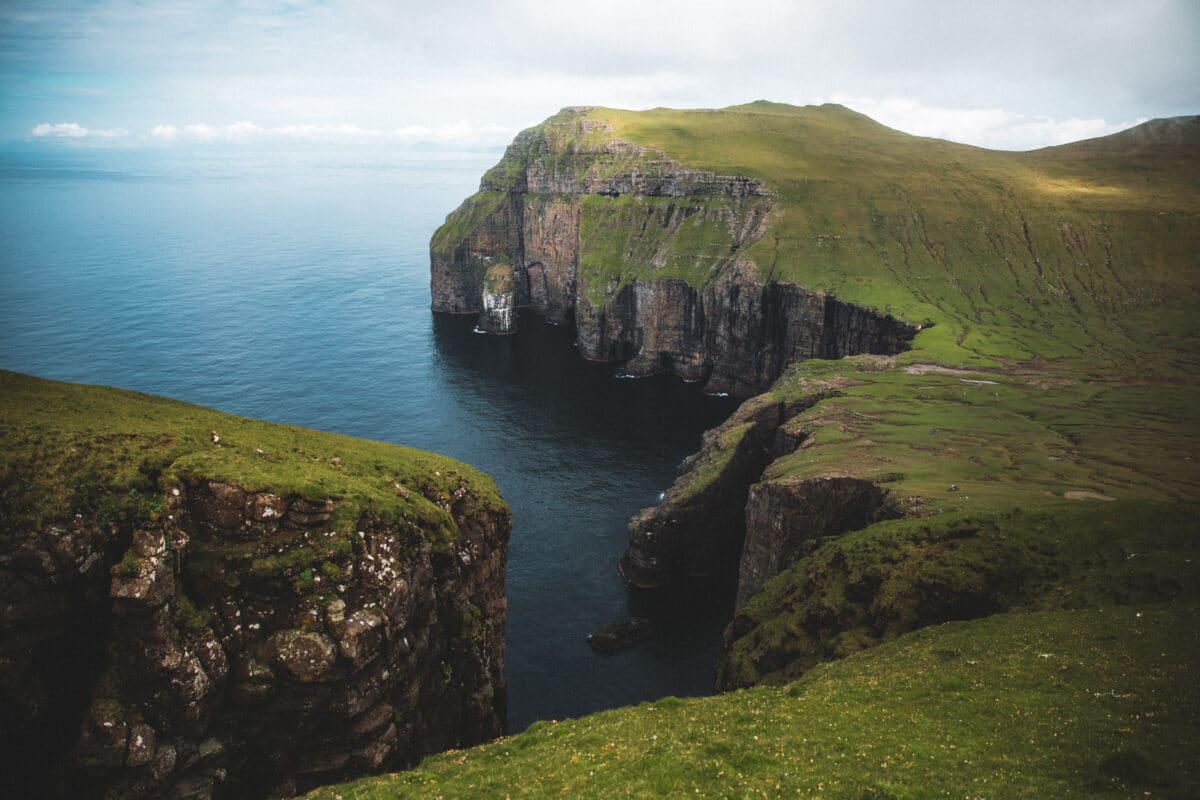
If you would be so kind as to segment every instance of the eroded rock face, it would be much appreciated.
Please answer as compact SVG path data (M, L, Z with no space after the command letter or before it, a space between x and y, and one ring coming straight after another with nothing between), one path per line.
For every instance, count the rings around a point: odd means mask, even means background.
M477 510L465 485L455 494L428 498L452 518L456 535L442 540L403 520L362 517L348 534L333 527L334 502L245 491L238 486L201 481L183 484L166 498L166 514L127 529L119 523L105 527L81 514L70 528L54 527L13 537L0 550L0 589L4 604L0 648L0 684L3 688L5 763L30 760L17 770L17 789L48 797L201 798L285 796L331 780L412 764L426 753L491 739L504 731L503 651L505 562L510 523L507 512Z
M565 109L559 116L518 135L500 163L482 178L481 191L450 216L431 244L431 297L434 311L480 314L480 329L500 333L512 330L506 320L518 308L531 308L553 324L575 321L578 348L586 359L621 363L627 374L646 375L666 371L706 384L706 390L747 397L766 390L788 364L798 359L866 353L891 354L906 349L917 328L893 318L802 287L763 280L756 265L739 254L768 231L774 199L769 189L753 178L687 169L659 152L608 136L606 122L578 116L583 109ZM490 284L497 263L511 264L511 293L497 294Z
M787 402L764 393L744 402L726 422L704 434L701 449L682 462L679 477L657 505L643 509L628 522L629 544L617 567L629 585L641 588L656 588L687 578L703 576L724 580L737 578L738 564L746 558L747 548L759 548L759 534L747 535L763 521L764 515L750 515L748 501L754 497L751 487L758 482L769 462L796 450L804 437L790 433L787 423L818 402L839 393L836 384L819 386Z
M515 290L515 281L513 268L507 264L497 264L489 268L485 273L482 294L482 306L478 323L479 329L488 333L507 334L515 332L517 327L517 304Z
M785 412L781 404L761 395L746 402L722 425L705 433L702 449L683 463L680 477L657 505L640 510L628 524L629 544L617 565L627 583L637 588L655 588L683 579L727 575L740 556L744 535L744 508L749 485L757 480L772 456L772 441Z
M901 510L885 488L867 480L840 476L831 476L795 480L768 481L750 487L745 507L746 537L739 564L739 578L735 608L739 609L769 580L798 561L805 553L805 548L814 546L820 539L864 528L882 520L902 516Z

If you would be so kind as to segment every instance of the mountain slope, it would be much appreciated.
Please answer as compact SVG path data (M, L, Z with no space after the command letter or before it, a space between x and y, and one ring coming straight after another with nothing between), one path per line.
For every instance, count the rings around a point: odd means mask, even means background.
M1010 625L1052 635L1071 656L1090 660L1046 615L1012 616L1022 609L1106 606L1194 597L1196 535L1188 503L1198 491L1200 309L1200 117L1156 120L1112 136L1024 153L997 152L896 132L842 106L796 107L761 102L714 111L568 109L523 133L431 243L435 310L475 313L473 276L498 263L513 279L512 301L556 321L574 320L583 356L611 360L633 375L665 370L750 398L726 423L709 433L660 503L635 515L621 571L633 585L671 589L701 576L738 581L738 612L727 631L720 676L723 688L802 679L822 661L942 635L921 629L953 619L975 620L960 629L980 648L997 645ZM974 792L991 796L1092 796L1103 791L1192 792L1195 771L1177 764L1153 779L1152 758L1122 750L1091 764L1097 746L1077 739L1050 758L1052 778L1018 739L989 748L987 775L1010 774L1014 781ZM721 787L716 775L681 776L674 762L683 752L658 753L631 734L638 709L580 722L577 731L610 730L615 750L636 749L639 767L667 774L662 787L628 779L612 783L613 795ZM939 778L926 773L893 784L870 784L850 760L819 776L836 797L936 796ZM456 767L442 759L411 781L437 780L449 797L476 778L498 788L509 773ZM897 745L954 724L969 738L990 731L988 711L964 706L962 718L924 720L898 734ZM755 707L752 693L681 705L679 715L712 731L716 706L741 714ZM801 752L829 719L813 709L769 732ZM548 758L504 787L536 796L567 786ZM846 707L867 737L887 729L885 708L860 695ZM770 794L780 775L804 766L752 760L740 772ZM883 656L866 652L822 675L871 662L871 680L901 680ZM1181 644L1162 648L1162 674L1182 678L1191 657ZM751 724L724 741L732 758L756 752ZM1019 670L997 676L998 695L1022 691ZM1178 719L1182 741L1195 745L1195 710ZM484 765L519 756L499 745L483 755ZM1093 784L1115 770L1130 780L1122 786ZM1082 697L1040 711L1078 713ZM945 702L942 692L928 687L915 704ZM380 785L403 795L400 781ZM960 797L962 781L943 787ZM1030 721L1014 711L1007 724Z
M1195 626L1178 627L1192 607L1149 606L1000 616L983 622L947 624L820 668L787 688L766 687L696 700L668 699L561 723L539 723L518 737L430 758L414 771L322 789L308 796L314 800L381 800L385 798L696 797L947 798L984 797L1127 798L1137 796L1186 798L1200 787L1192 740L1200 697L1182 665L1200 655Z

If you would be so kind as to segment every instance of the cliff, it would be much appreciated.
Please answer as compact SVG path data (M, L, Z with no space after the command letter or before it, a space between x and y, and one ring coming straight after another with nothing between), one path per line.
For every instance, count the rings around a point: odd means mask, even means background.
M1200 118L1154 121L1114 136L1030 153L1002 153L903 135L844 108L754 104L715 111L570 109L519 138L478 195L450 217L433 241L435 307L473 313L471 277L500 262L514 274L514 303L546 303L518 296L520 269L557 280L533 283L565 322L573 294L586 351L631 358L633 372L646 363L640 342L596 335L609 319L634 319L651 354L667 352L671 369L755 394L766 360L727 367L718 348L680 358L672 343L720 328L760 347L762 332L781 321L760 302L767 292L788 292L810 324L806 339L852 341L856 314L921 322L909 348L873 356L843 345L838 359L797 359L704 440L659 504L634 516L621 569L632 585L665 587L699 575L739 581L738 608L726 632L718 680L716 697L656 701L571 721L538 723L516 738L430 758L410 773L319 790L315 798L538 796L826 796L868 798L945 795L1071 797L1194 796L1200 784L1194 751L1200 702L1194 674L1200 571L1195 532L1200 351ZM657 203L675 203L683 185L689 206L736 220L753 205L770 203L765 220L712 275ZM544 220L556 233L576 270L532 269L525 240L530 204L544 201L558 209ZM754 318L713 320L702 298L711 290L727 312L755 296ZM815 314L832 296L846 315ZM682 169L706 178L666 180ZM451 285L467 286L456 309ZM529 179L552 194L527 194ZM589 223L590 204L608 223Z
M567 109L519 136L473 197L450 216L431 242L434 309L474 313L489 295L472 282L498 262L513 276L512 302L560 323L573 320L584 357L620 361L632 376L664 369L752 400L727 423L711 433L660 503L635 515L620 571L633 586L654 587L697 575L739 581L739 608L761 586L828 538L884 519L979 504L1024 504L1034 484L1044 498L1091 492L1122 496L1183 496L1195 478L1179 444L1191 440L1195 422L1176 387L1193 383L1194 308L1200 212L1193 189L1200 157L1200 119L1158 120L1111 137L1027 153L1004 153L904 135L839 106L804 107L757 103L713 111ZM1105 437L1097 396L1108 413L1124 414L1119 442ZM1144 453L1130 430L1155 430L1155 449ZM1155 386L1159 400L1150 410L1139 387ZM847 358L857 354L898 355L895 359ZM1029 461L1031 447L1054 462Z
M855 353L893 353L905 348L917 329L888 315L843 302L831 294L776 280L742 252L769 232L777 194L758 178L684 166L658 149L616 136L602 109L570 108L518 136L498 164L482 178L480 191L449 216L431 241L431 297L434 311L479 314L481 330L497 333L513 332L518 320L512 309L529 308L556 325L573 321L580 353L587 359L619 363L626 374L645 375L668 370L690 381L703 381L708 391L748 395L768 388L787 364L802 358L832 358Z
M158 398L0 373L0 531L0 626L0 716L5 720L0 748L9 789L44 797L228 797L289 796L319 783L414 763L427 753L493 738L504 729L504 575L510 515L488 477L449 459L398 447L248 420Z

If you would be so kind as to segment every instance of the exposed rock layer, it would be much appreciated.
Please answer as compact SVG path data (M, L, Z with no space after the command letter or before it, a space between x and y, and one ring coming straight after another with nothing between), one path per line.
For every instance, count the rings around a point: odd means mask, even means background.
M832 476L815 478L768 481L750 487L745 507L746 537L739 564L738 587L735 608L741 608L769 580L796 562L822 538L864 528L881 520L901 516L900 509L886 489L870 481L850 477Z
M917 329L894 318L803 287L761 279L757 266L739 254L768 230L774 199L769 189L753 178L688 169L659 152L611 137L604 122L579 116L579 109L567 109L541 126L520 133L499 164L483 177L481 191L448 217L431 242L431 297L434 311L480 314L483 330L503 330L495 321L496 295L484 284L496 263L513 265L513 303L531 308L555 324L574 320L581 354L588 359L623 363L625 373L641 376L669 370L688 380L705 381L707 390L747 397L768 388L788 364L799 359L863 353L891 354L906 348Z
M618 566L627 583L640 588L653 588L684 578L729 574L731 565L736 565L741 554L745 529L745 506L748 489L776 453L774 448L775 434L787 411L782 404L763 395L745 402L726 422L705 434L702 449L683 462L680 477L657 505L642 510L629 522L629 545Z
M185 481L165 497L165 513L155 519L103 521L84 509L70 522L22 532L0 511L0 592L4 606L0 652L6 773L10 787L40 796L133 798L286 796L321 782L412 763L427 753L493 738L502 732L504 715L503 650L505 560L510 523L507 511L478 509L466 484L451 495L429 498L447 510L457 527L452 543L398 519L359 518L349 534L334 529L335 502L257 492L211 481ZM312 543L330 554L317 570L289 570L286 560L295 547ZM242 558L266 540L281 543L275 556Z

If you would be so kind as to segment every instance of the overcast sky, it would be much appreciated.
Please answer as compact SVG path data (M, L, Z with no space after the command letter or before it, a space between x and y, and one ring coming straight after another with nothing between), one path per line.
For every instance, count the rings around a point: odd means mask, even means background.
M716 107L762 99L801 104L837 101L905 131L991 147L1025 149L1108 133L1150 118L1200 112L1200 0L905 2L784 2L780 0L609 0L581 3L516 0L509 2L266 0L245 3L156 0L79 2L0 0L0 141L29 141L48 146L162 147L201 142L213 147L288 142L397 146L426 142L451 147L498 145L566 105Z

